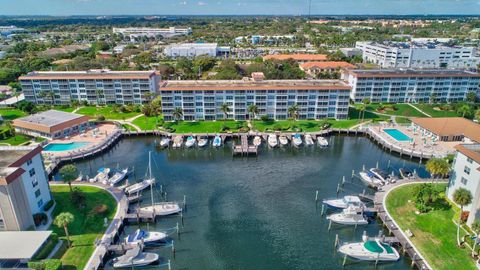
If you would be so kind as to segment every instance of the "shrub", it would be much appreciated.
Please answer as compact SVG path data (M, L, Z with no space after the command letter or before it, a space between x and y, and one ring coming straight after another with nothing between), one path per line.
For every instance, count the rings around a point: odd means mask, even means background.
M272 129L276 131L280 131L282 128L280 124L274 124L272 127Z
M74 204L80 208L82 208L84 207L86 198L84 194L80 190L76 189L74 189L71 193L71 199Z
M101 114L100 114L98 115L97 115L96 119L99 121L105 121L105 116Z
M260 117L261 121L266 122L270 121L270 119L268 115L263 115Z
M43 261L45 266L45 270L58 270L62 269L62 261L58 259L47 259Z
M461 213L461 217L460 218L462 223L465 223L467 220L469 215L469 211L464 211Z
M50 209L54 204L54 200L52 200L48 201L43 207L43 210L46 211L50 210Z
M42 224L46 224L48 220L48 216L44 213L37 213L33 215L33 219L34 219L35 226L38 226Z
M45 263L42 261L37 262L33 261L29 262L28 262L27 266L32 269L37 270L44 270L45 268Z
M95 207L90 211L90 215L102 215L107 213L108 211L108 206L104 204L100 204L102 205L98 205Z

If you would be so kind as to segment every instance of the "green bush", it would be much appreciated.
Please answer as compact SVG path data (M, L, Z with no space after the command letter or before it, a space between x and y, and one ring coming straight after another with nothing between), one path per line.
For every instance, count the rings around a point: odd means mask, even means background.
M85 194L81 191L77 189L74 189L71 193L71 199L74 204L79 208L81 209L82 208L85 206L85 202L86 198Z
M38 226L42 224L46 224L48 221L48 217L45 213L41 212L43 213L37 213L33 215L33 219L34 219L35 226Z
M268 115L263 115L260 117L261 121L265 122L269 122L271 120Z
M42 261L30 261L32 262L28 262L27 266L32 269L37 270L44 270L45 268L45 263Z
M49 238L46 244L35 254L34 259L37 260L45 259L52 251L58 242L59 238L57 234L56 233L52 233Z
M43 261L45 266L45 270L58 270L62 269L62 261L58 259L48 259Z
M96 121L105 121L105 116L101 114L97 115L96 119L98 120Z
M43 207L43 210L46 211L48 211L54 204L54 200L52 200L48 201Z

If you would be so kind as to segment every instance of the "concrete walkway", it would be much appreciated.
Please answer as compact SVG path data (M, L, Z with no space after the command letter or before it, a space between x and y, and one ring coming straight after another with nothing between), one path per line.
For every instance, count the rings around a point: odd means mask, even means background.
M417 107L410 103L407 103L407 104L421 113L428 117L432 117L432 116L426 113Z
M77 111L81 109L82 107L83 109L83 106L79 106L81 107L78 107L71 112L73 113L77 113Z

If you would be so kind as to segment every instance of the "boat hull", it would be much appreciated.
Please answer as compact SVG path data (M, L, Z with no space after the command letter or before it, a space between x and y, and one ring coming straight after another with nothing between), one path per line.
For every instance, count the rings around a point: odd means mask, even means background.
M176 214L182 211L182 209L177 203L171 202L165 202L167 203L156 204L156 205L144 207L140 208L140 212L141 212L158 216L164 216Z

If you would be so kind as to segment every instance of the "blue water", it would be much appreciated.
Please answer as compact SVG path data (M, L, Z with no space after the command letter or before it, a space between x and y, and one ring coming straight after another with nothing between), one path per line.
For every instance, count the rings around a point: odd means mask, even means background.
M384 129L383 131L392 137L396 140L400 142L411 142L412 140L412 138L411 138L399 130L397 129Z
M51 143L44 147L44 151L66 151L75 149L83 147L89 144L91 144L87 142L74 142L70 143Z
M397 175L400 167L416 170L422 178L428 176L422 164L390 154L364 137L331 136L327 137L330 147L306 146L297 148L292 146L269 149L264 141L260 148L258 157L242 158L232 158L232 148L230 140L220 148L160 149L154 146L161 140L157 137L125 138L103 155L80 161L76 165L83 175L95 175L100 166L112 168L129 166L135 168L135 175L129 178L130 184L144 176L148 162L148 152L152 151L152 172L158 182L153 195L157 201L161 199L160 191L161 185L169 200L183 200L183 194L187 196L187 210L184 214L184 227L179 237L173 235L177 256L173 256L170 248L156 248L148 250L172 261L172 270L260 269L291 270L342 269L343 256L334 252L334 242L336 233L342 242L360 241L364 229L370 235L376 235L383 227L376 221L364 227L333 226L329 232L325 216L320 215L321 204L315 205L315 190L319 191L319 199L335 197L338 184L344 175L347 182L339 196L361 193L366 188L358 178L351 179L352 168L357 172L364 166L368 168L375 167L378 162L380 168ZM345 269L374 270L409 270L410 260L403 257L399 262L381 263L376 267L371 263L348 260ZM181 219L177 216L158 219L157 224L142 225L142 229L161 230L174 227ZM145 190L142 205L150 204L150 190ZM139 227L133 224L127 227L122 239ZM141 269L148 270L168 269L152 266Z

